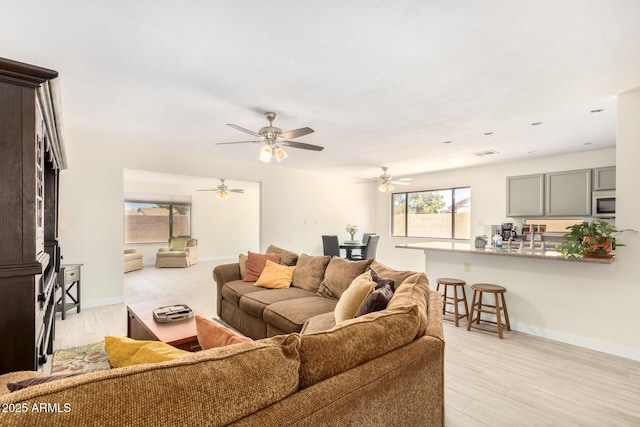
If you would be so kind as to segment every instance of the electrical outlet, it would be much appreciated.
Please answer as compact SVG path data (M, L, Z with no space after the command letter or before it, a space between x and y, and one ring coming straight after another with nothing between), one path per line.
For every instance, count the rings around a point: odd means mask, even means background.
M464 264L464 272L470 272L470 263L466 262Z

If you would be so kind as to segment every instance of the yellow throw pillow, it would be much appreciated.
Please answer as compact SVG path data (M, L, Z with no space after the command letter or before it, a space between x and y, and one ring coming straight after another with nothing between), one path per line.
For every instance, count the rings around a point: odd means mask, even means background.
M255 283L256 286L273 289L287 288L290 287L295 269L295 266L284 266L269 260L267 260L264 269Z
M372 280L370 272L368 271L356 277L342 294L339 299L334 309L334 316L337 324L346 320L354 318L362 304L373 291L377 283Z
M105 338L105 346L111 365L116 368L138 364L153 363L172 360L191 354L190 352L178 349L168 344L158 341L148 341L136 340L125 337L107 335Z

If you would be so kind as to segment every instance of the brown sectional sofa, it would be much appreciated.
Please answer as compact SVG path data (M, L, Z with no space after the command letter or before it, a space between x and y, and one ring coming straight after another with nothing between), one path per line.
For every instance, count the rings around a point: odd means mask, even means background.
M440 295L430 289L425 273L397 272L387 269L384 274L394 275L399 283L386 309L348 320L328 329L333 312L326 312L312 317L304 326L304 333L291 333L199 352L168 362L138 365L85 374L35 386L0 396L0 407L8 409L0 416L2 426L24 426L39 425L58 426L81 425L119 426L126 425L153 426L197 425L274 426L387 426L391 425L444 426L444 341L442 325L442 304ZM283 304L284 300L268 304L265 296L253 299L231 310L249 309L255 319L262 310L266 331L299 325L303 314L287 313L287 320L277 318L278 310L267 311L272 304ZM307 299L328 298L291 289L292 295L298 295L289 304L300 299L303 307L312 307ZM215 273L218 279L230 274L228 265ZM240 323L251 325L257 331L263 330L254 319ZM313 307L308 314L321 310ZM228 298L235 294L227 289ZM387 268L378 263L373 266Z

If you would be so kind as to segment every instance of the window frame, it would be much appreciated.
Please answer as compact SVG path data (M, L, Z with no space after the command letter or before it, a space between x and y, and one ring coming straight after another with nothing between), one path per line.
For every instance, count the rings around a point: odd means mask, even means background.
M469 200L471 197L471 186L458 186L454 187L450 187L431 189L426 189L411 191L399 191L391 193L391 218L390 225L391 237L410 238L417 238L440 239L462 241L471 239L468 237L455 237L456 229L456 220L455 220L457 211L456 206L456 190L468 190L469 194ZM451 217L451 236L449 237L421 236L409 235L409 194L422 193L439 192L441 191L451 191L451 212L449 213ZM395 197L399 195L404 195L404 234L395 234ZM469 213L471 208L469 204ZM469 214L469 221L471 220Z
M125 211L127 203L150 204L156 205L159 207L164 206L168 206L169 214L169 240L173 237L186 237L191 238L192 220L192 202L179 202L144 200L124 199ZM173 214L174 206L188 206L189 210L189 234L182 236L173 236L173 227L174 223ZM166 243L166 240L156 240L144 242L127 241L126 224L127 216L125 213L124 224L124 244L149 244Z

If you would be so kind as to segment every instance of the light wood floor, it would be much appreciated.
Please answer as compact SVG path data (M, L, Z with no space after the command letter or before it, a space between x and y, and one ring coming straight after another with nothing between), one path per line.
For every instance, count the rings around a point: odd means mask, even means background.
M507 332L503 341L494 335L478 331L467 332L465 327L456 328L452 323L445 322L445 389L446 425L450 427L465 426L640 426L640 362L630 360L517 332ZM215 316L215 286L211 273L217 263L209 261L184 269L146 267L142 270L124 274L125 301L129 303L166 298L177 298L197 310L211 317ZM70 311L62 322L58 313L55 349L86 344L102 340L105 334L126 335L126 309L124 304L82 310L80 314ZM518 313L510 313L512 318Z

